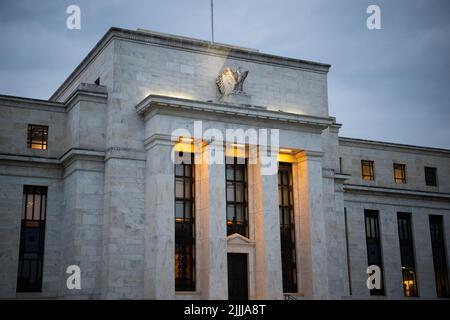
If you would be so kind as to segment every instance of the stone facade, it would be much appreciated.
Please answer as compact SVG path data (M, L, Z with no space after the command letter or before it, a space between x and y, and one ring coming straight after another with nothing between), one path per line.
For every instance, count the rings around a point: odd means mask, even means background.
M261 164L248 164L248 206L249 236L227 235L225 219L226 211L225 168L223 164L207 164L220 148L226 154L223 143L195 135L195 142L201 141L194 155L204 161L195 166L196 248L196 292L175 292L174 273L174 202L174 166L171 158L175 142L171 133L181 128L195 133L195 121L201 121L203 132L213 128L223 134L226 130L279 129L280 147L293 152L279 156L282 161L292 163L294 212L298 292L288 294L293 299L328 299L370 298L366 283L367 254L365 242L364 209L379 209L386 291L385 298L403 298L401 267L396 212L412 212L419 294L420 298L436 298L436 293L428 218L429 213L443 215L448 250L450 246L450 151L344 138L339 138L340 124L328 114L327 75L330 65L263 54L255 50L140 30L136 31L111 28L48 101L0 95L0 255L0 298L123 299L228 299L227 253L245 253L248 257L248 295L250 299L283 299L277 175L266 175ZM48 186L42 292L16 293L24 185ZM245 94L221 97L214 80L224 67L250 70L244 85ZM27 124L47 125L49 129L47 151L27 148ZM81 270L81 290L68 290L66 284L66 267L77 264ZM392 169L393 162L406 163L408 182L400 187L393 182ZM361 160L375 160L376 181L361 181ZM426 187L423 166L437 167L438 187Z

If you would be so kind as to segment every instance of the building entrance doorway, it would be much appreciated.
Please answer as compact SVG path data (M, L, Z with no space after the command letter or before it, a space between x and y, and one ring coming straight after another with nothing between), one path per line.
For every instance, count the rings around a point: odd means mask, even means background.
M248 300L248 269L247 254L239 253L228 253L228 300Z

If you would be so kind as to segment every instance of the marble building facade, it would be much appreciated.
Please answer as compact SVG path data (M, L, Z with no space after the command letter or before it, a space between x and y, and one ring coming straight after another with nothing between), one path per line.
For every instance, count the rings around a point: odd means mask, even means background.
M449 289L447 272L450 242L450 150L412 146L339 137L340 125L328 112L327 79L330 65L266 54L256 50L147 31L111 28L48 100L0 95L0 299L38 298L79 299L228 299L236 275L229 272L240 264L230 265L231 256L244 258L245 287L245 297L251 299L409 299L405 288L413 283L415 296L426 299L445 297ZM230 204L228 166L224 163L207 163L221 149L223 158L229 157L229 145L219 140L195 136L191 139L174 139L173 132L180 128L193 132L196 120L201 122L203 131L279 129L279 149L276 158L289 169L288 204L292 245L288 255L282 255L281 211L285 204L279 194L281 174L264 174L262 164L245 164L245 232L231 233L227 224L227 211ZM179 152L190 153L203 161L190 167L189 177L184 170L181 180L192 183L190 198L193 218L188 290L177 290L175 280L179 261L176 257L177 235L177 168L172 160ZM28 245L32 248L37 238L42 247L38 254L41 265L33 273L41 274L39 290L27 288L23 268ZM243 91L222 95L216 80L226 67L235 70L249 71L243 83ZM366 286L366 270L372 258L369 253L374 247L383 272L383 293L374 294ZM66 267L77 264L81 271L81 289L68 290ZM377 238L368 240L367 216L377 218ZM404 212L410 226L410 239L403 239L399 227ZM44 127L45 144L36 147L33 132ZM232 157L248 158L255 145L232 146L232 150L243 148L243 153ZM41 219L28 218L30 207L37 208L38 198L41 212ZM41 228L27 238L25 228ZM403 270L411 270L415 277L406 279ZM234 199L235 209L241 205Z

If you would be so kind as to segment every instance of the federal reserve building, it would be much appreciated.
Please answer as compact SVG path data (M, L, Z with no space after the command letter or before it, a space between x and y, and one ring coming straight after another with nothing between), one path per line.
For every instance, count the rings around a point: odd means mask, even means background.
M449 298L450 198L450 150L359 139L340 136L339 114L329 114L327 76L331 66L327 64L268 54L253 49L149 31L111 28L47 101L0 94L0 299L170 299L189 300L424 299Z

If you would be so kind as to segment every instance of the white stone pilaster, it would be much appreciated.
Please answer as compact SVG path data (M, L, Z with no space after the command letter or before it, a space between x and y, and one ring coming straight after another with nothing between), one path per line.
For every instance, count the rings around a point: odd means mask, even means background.
M172 145L170 141L160 140L154 140L146 145L146 166L145 189L145 216L144 223L145 227L144 236L145 245L144 268L144 299L174 299L175 295L174 264L174 226L175 222L174 213L174 165L171 159Z
M305 298L312 299L325 299L329 298L327 258L326 237L326 223L322 204L323 192L322 159L322 154L317 152L308 152L304 151L296 155L297 162L293 167L293 178L297 209L296 212L296 240L298 251L297 256L299 259L298 263L300 284L300 289L304 294Z
M197 250L199 250L199 260L197 264L198 272L197 272L201 287L202 298L207 299L228 299L227 252L226 215L225 167L223 153L224 152L222 143L211 142L203 147L202 156L202 163L197 166L196 191L197 216L199 229L197 242ZM217 159L217 152L222 154L221 158L221 163L210 163L214 157Z
M256 257L256 299L269 299L274 300L283 298L281 257L280 232L278 188L278 176L276 172L271 175L266 175L262 174L261 165L259 161L255 164L249 165L249 169L252 170L252 183L254 202L254 211L255 235Z

